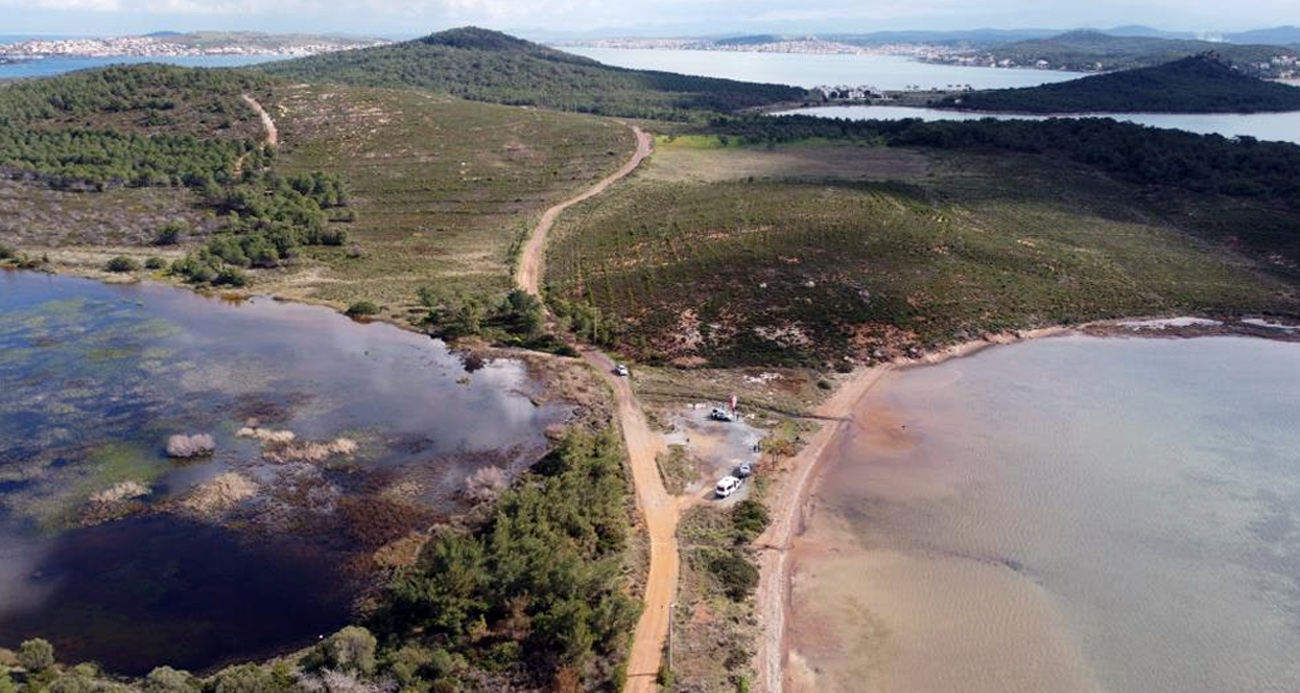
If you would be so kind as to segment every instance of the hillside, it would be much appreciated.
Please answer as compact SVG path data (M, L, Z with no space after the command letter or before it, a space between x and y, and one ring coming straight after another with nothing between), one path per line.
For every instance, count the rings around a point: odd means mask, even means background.
M938 107L964 110L1039 113L1136 112L1202 113L1233 112L1238 113L1300 111L1300 89L1259 79L1242 73L1211 52L1148 68L1140 68L1029 88L994 90L949 97L937 103Z
M614 116L685 120L697 118L700 112L727 112L776 102L802 100L807 93L802 89L613 67L494 31L464 28L437 33L423 38L385 46L274 63L261 68L272 74L305 81L379 87L414 87L447 93L467 99L514 105L526 105Z
M1295 51L1289 48L1270 45L1227 44L1196 40L1158 38L1146 36L1118 36L1091 30L1072 31L1052 38L1026 40L999 47L991 53L996 60L1009 60L1020 65L1033 65L1043 60L1053 69L1082 70L1111 70L1149 67L1209 51L1216 51L1227 61L1240 64L1266 62L1277 56L1294 55Z

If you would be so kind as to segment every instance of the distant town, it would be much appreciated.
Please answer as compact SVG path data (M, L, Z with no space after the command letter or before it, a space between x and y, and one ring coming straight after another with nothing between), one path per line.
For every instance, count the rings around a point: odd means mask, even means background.
M722 39L680 38L617 38L556 42L554 46L655 50L678 50L825 55L886 55L903 56L924 62L971 67L1032 69L1083 72L1104 72L1135 67L1131 59L1138 59L1151 46L1159 47L1163 42L1159 39L1149 39L1149 46L1122 51L1106 60L1080 58L1089 54L1074 51L1072 42L1078 40L1096 40L1096 33L1078 32L1053 39L1055 43L1039 41L1034 50L1023 49L1016 43L991 45L965 41L941 43L882 41L851 37L822 38L817 36L787 37L765 35ZM1288 81L1300 79L1300 60L1294 48L1279 46L1275 55L1252 55L1250 59L1240 59L1240 55L1230 55L1238 67L1255 76ZM1227 44L1207 42L1182 42L1192 46L1186 51L1206 50L1219 46L1231 49ZM1152 64L1175 56L1148 59Z
M213 33L162 34L100 38L74 38L36 39L0 45L0 61L34 60L49 57L154 57L283 55L290 58L381 45L389 42L379 39L302 35L273 35L249 32L221 32Z

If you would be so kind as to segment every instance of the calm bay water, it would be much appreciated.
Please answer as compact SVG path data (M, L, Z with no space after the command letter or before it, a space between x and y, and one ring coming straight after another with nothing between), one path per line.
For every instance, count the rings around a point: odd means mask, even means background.
M52 76L72 71L123 64L160 63L192 67L236 67L285 59L284 56L251 55L247 56L222 56L137 57L51 57L38 60L0 64L0 79L31 78Z
M1167 114L1157 113L1089 114L1081 116L1064 115L1056 117L1101 117L1161 128L1178 129L1200 134L1219 134L1227 137L1250 136L1262 140L1300 142L1300 112L1239 114ZM799 109L783 112L776 115L811 115L821 117L860 120L883 120L920 119L928 122L939 121L961 121L991 118L1002 120L1047 120L1048 116L1006 113L991 114L967 113L936 109L884 106L838 106L834 107Z
M563 51L591 58L610 65L755 82L785 84L808 88L830 84L870 85L880 89L899 90L914 86L926 89L968 84L977 89L1022 87L1069 80L1083 75L1077 73L1022 69L963 67L923 63L904 56L876 55L819 55L717 51L629 49L578 47L563 47Z
M47 636L68 661L97 660L117 671L140 673L160 663L196 669L304 644L347 622L359 574L349 569L382 545L453 510L466 476L487 464L517 468L536 459L546 447L544 428L564 417L567 408L530 402L535 387L519 361L464 362L436 341L382 324L359 325L327 309L258 299L236 304L150 283L120 286L32 273L0 272L0 647L13 647L26 637ZM255 441L236 434L252 417L269 429L294 431L300 444L349 438L360 446L357 452L313 460L270 459ZM192 499L217 476L234 473L254 485L256 493L200 511ZM215 437L217 454L194 461L170 461L163 452L170 434L201 432ZM135 503L97 502L92 496L129 480L150 491Z
M857 412L862 425L838 440L835 459L820 481L809 532L796 554L794 644L796 673L816 683L797 690L890 691L1141 691L1149 693L1282 692L1300 690L1300 345L1239 338L1158 340L1067 337L992 349L966 359L891 375Z

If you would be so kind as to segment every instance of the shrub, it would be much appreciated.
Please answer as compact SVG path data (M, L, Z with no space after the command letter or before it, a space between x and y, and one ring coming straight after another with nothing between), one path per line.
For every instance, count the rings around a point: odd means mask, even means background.
M213 285L222 286L228 286L237 288L247 286L248 282L247 276L244 272L237 268L231 267L225 267L216 272L216 277L210 281Z
M376 670L376 654L377 640L368 629L355 626L348 626L332 635L316 647L312 657L312 664L340 671L371 675Z
M140 264L134 259L124 256L118 256L111 259L106 263L105 268L108 272L121 273L134 272L140 270Z
M160 228L154 239L154 244L160 246L174 245L180 242L183 233L187 232L189 228L187 224L177 221L171 221Z
M53 666L55 660L53 646L47 641L40 638L34 638L23 642L20 646L17 656L20 666L30 672L41 672Z
M154 256L146 259L144 266L146 269L155 270L163 269L167 266L167 262L161 257Z
M0 260L13 259L17 257L17 254L14 248L0 243Z
M347 309L346 314L352 317L360 317L377 315L381 312L381 308L373 302L363 300L354 303Z
M145 693L194 693L199 689L198 682L187 672L173 669L169 667L164 666L153 669L145 678L142 688Z
M276 688L274 680L270 672L255 664L244 664L228 667L219 672L214 678L215 683L212 689L214 693L274 693Z
M732 521L738 542L747 543L753 540L766 529L770 521L768 510L762 503L747 499L738 503L732 510Z
M728 597L735 601L743 601L757 586L759 578L759 571L741 552L733 550L718 552L710 558L707 565L709 570L719 581Z

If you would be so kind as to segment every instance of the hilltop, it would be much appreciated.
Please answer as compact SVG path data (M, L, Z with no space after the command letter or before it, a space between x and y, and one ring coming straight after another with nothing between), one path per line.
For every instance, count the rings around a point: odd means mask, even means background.
M1300 89L1246 75L1214 53L1205 53L1150 68L1140 68L1029 88L994 90L949 97L935 104L939 107L965 110L1040 113L1132 112L1207 113L1220 112L1275 112L1300 110Z
M991 57L997 61L1008 60L1015 64L1033 66L1042 61L1053 69L1082 70L1086 71L1128 69L1152 66L1215 50L1224 60L1241 65L1264 63L1280 56L1295 56L1295 50L1275 45L1225 44L1207 41L1131 35L1116 35L1094 30L1077 30L1048 38L1024 40L998 47L991 52Z
M726 112L779 102L803 100L807 94L803 89L614 67L494 31L470 27L440 32L418 39L390 45L274 63L261 68L272 74L305 81L376 87L413 87L452 94L466 99L514 105L525 105L614 116L685 120L696 119L701 112Z

